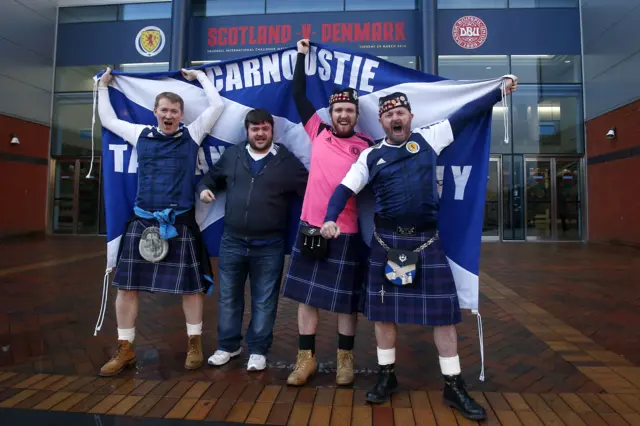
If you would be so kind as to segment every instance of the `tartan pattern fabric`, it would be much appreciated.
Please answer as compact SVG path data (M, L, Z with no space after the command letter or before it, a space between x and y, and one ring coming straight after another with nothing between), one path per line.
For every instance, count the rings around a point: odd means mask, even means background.
M138 156L138 185L135 205L149 211L163 210L168 207L177 210L186 210L192 208L195 202L195 176L193 172L194 168L197 163L197 157L200 146L192 138L187 127L180 127L176 133L168 135L162 134L155 126L146 128L141 133L136 144L136 149Z
M203 274L203 268L200 262L200 249L188 226L184 224L175 224L179 236L169 240L169 251L165 259L156 263L149 262L141 257L138 247L142 233L148 226L157 226L156 220L138 219L130 223L121 243L121 250L112 285L123 290L137 290L178 294L193 294L204 292L208 286Z
M363 305L363 313L370 321L377 321L437 326L442 325L452 325L461 322L461 315L455 283L449 264L438 238L431 245L420 252L416 275L413 284L406 286L397 286L388 282L385 276L386 250L373 237L369 263L369 270ZM435 232L420 232L409 236L399 235L394 232L376 229L380 238L392 249L414 250L431 238ZM384 297L381 297L381 290L384 285Z
M362 289L364 283L366 263L362 254L366 248L359 234L342 234L338 238L329 240L329 254L326 260L317 260L304 257L299 248L304 238L299 233L292 251L290 262L283 286L282 295L286 297L317 308L332 312L351 314L358 311Z

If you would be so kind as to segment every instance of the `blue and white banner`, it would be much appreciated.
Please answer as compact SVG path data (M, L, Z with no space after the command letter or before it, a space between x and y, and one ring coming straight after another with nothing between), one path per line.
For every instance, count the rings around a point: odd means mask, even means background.
M422 127L446 118L463 105L501 86L502 78L488 81L453 81L405 68L366 54L314 44L306 60L307 82L307 95L321 116L329 123L328 100L333 88L349 86L358 90L361 111L357 129L375 139L385 137L378 120L378 98L397 91L406 93L412 105L413 127ZM254 108L266 108L275 118L274 141L286 145L308 168L310 163L310 141L302 126L292 95L292 80L297 54L294 47L236 60L209 64L198 67L206 72L225 101L224 112L201 147L194 173L197 180L217 161L226 147L244 141L246 136L243 124L246 113ZM453 144L443 151L439 159L438 172L443 181L441 196L440 231L442 241L454 274L462 308L478 310L478 273L489 156L491 111L466 125ZM159 73L132 74L114 71L114 78L109 89L111 101L118 118L134 123L154 125L157 121L153 114L153 106L156 95L164 91L176 92L185 99L184 123L189 125L209 104L199 82L187 82L178 71ZM108 130L102 129L102 155L108 246L107 270L115 267L118 249L128 218L132 215L137 183L137 156L134 148ZM223 193L212 206L197 202L196 216L211 256L217 256L221 236L225 197ZM372 215L370 206L361 208L362 227L366 239L370 242ZM292 230L298 225L292 221ZM299 218L299 205L295 218Z

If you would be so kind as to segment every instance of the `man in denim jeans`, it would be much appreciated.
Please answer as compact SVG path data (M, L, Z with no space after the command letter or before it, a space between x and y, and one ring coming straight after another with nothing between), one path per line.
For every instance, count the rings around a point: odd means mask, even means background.
M266 369L266 354L271 346L284 260L289 204L294 197L303 198L306 188L308 172L301 162L284 146L273 143L273 118L267 110L257 109L249 112L244 120L248 141L229 147L202 180L199 186L200 199L206 203L211 203L221 191L226 191L224 230L219 254L220 286L218 320L218 349L208 360L209 364L217 366L223 365L241 353L242 328L245 283L248 275L251 289L251 317L246 337L250 357L247 366L248 371L258 371Z

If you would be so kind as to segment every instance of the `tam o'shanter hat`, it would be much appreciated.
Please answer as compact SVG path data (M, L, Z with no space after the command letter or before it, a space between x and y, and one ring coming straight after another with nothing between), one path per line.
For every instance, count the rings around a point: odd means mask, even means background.
M330 98L329 103L331 105L338 102L347 102L352 103L358 106L358 95L357 91L351 88L345 88L343 89L334 89L334 90Z
M398 107L404 107L411 111L411 107L407 97L404 93L400 92L396 92L389 95L383 97L379 99L379 117L383 114L388 111Z

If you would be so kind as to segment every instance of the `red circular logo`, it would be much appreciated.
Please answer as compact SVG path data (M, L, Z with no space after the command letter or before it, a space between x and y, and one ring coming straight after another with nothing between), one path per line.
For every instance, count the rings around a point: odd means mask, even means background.
M350 152L355 156L359 156L361 152L360 148L356 146L351 146L350 148Z
M452 29L452 36L456 43L463 48L468 49L475 49L483 45L487 38L487 27L483 20L474 16L464 16L457 20Z

